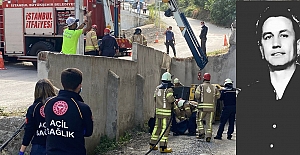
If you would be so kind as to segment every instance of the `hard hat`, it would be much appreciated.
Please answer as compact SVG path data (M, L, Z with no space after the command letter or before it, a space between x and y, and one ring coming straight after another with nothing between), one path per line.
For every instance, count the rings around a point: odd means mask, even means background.
M203 77L204 80L210 81L211 77L212 76L208 73L205 73Z
M97 29L97 25L93 24L95 25L92 25L93 30L94 29Z
M233 83L231 79L227 78L224 83L224 85L228 84L232 84Z
M169 72L165 72L162 76L161 80L167 81L171 81L171 74Z
M104 33L110 33L110 29L109 28L105 28L104 31Z
M178 102L178 106L179 108L183 106L185 102L185 100L181 100L179 101Z
M174 79L174 84L177 83L179 83L179 79L177 78Z

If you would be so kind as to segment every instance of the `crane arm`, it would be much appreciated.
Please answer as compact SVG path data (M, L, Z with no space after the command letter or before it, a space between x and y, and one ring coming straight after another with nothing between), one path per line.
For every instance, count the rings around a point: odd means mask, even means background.
M169 8L166 12L165 10L165 16L169 17L173 15L178 27L180 28L182 35L185 39L190 49L197 64L201 71L204 68L208 62L207 56L205 54L202 50L194 33L187 19L184 14L180 12L179 8L175 0L161 0L165 3L168 3Z

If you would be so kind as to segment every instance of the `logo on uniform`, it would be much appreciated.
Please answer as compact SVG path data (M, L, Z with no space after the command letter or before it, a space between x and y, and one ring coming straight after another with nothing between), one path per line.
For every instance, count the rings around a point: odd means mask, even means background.
M44 104L40 109L40 115L45 118L44 108Z
M67 112L68 108L68 104L64 101L58 101L54 103L53 107L53 111L56 115L60 116L65 114Z
M211 93L211 91L210 87L207 87L206 91L207 93Z

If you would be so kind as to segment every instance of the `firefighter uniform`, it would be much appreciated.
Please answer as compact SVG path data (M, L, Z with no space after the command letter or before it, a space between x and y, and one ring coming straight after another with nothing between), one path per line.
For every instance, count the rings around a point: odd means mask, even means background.
M176 103L174 106L174 115L172 123L172 130L174 133L174 135L184 134L187 129L190 135L195 135L196 131L196 105L193 104L189 101L184 100L180 100L177 105Z
M197 88L195 92L195 97L198 101L199 103L197 107L198 111L197 116L197 122L198 130L199 134L197 138L204 138L206 134L206 141L209 142L212 136L212 123L215 111L216 104L216 100L220 98L220 93L218 89L210 83L210 75L209 73L205 73L203 79L204 77L204 81L203 84L199 85ZM206 124L206 133L204 130L204 126L202 122L205 118Z
M155 91L156 111L155 109L156 115L155 125L150 141L150 148L154 147L154 150L158 149L157 146L154 146L160 137L161 135L162 137L160 141L159 140L160 152L164 153L168 153L172 152L172 148L167 148L168 136L170 128L170 126L168 126L168 122L170 121L171 117L173 102L175 102L175 99L173 95L173 89L171 88L173 84L171 82L171 74L167 72L162 75L162 84L157 87ZM165 134L163 136L162 133L166 130Z
M96 25L93 25L91 30L86 34L86 42L85 51L85 55L99 55L99 52L98 54L99 49L97 37L96 28L97 28Z
M138 27L135 31L134 35L133 35L129 41L130 41L130 43L136 42L137 43L142 45L147 46L147 41L144 35L141 34L141 29L139 28Z

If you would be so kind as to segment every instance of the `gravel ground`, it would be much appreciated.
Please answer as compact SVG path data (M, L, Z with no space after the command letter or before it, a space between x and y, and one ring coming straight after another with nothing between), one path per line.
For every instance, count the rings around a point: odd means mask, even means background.
M168 147L171 147L173 150L172 155L210 155L236 155L236 134L234 131L233 135L232 140L226 140L226 134L228 126L226 124L225 129L223 136L223 140L218 140L212 139L210 143L206 142L202 139L198 139L194 136L181 135L179 136L174 136L170 133L168 141ZM142 132L132 136L132 139L125 145L120 149L108 152L106 155L116 154L117 155L142 155L147 153L149 149L149 144L150 134ZM217 123L213 125L213 136L216 134L218 127L219 122L215 122ZM149 155L159 155L162 154L158 151L152 151Z

